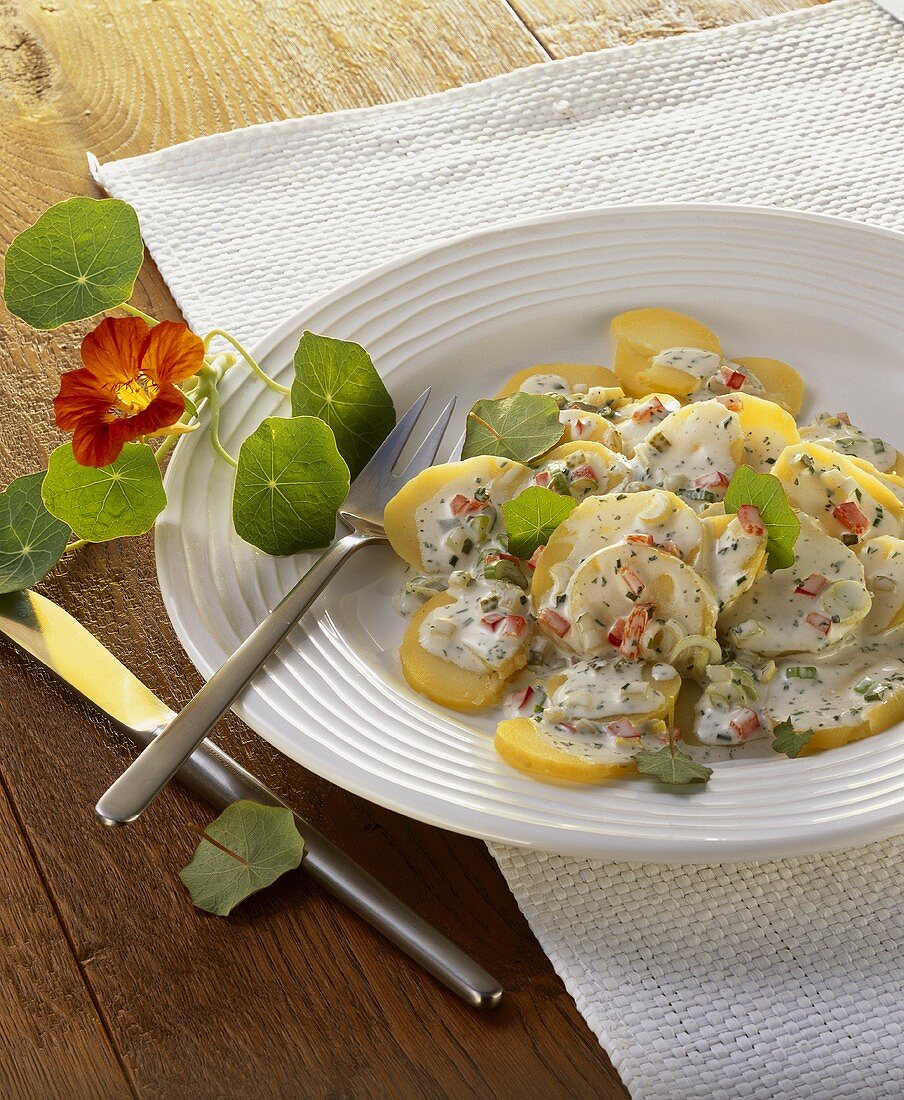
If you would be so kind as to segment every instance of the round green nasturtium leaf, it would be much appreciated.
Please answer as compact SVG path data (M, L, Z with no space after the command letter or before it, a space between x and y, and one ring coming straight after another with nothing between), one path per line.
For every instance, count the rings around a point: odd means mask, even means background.
M538 548L546 545L557 528L577 506L577 501L572 497L562 495L543 487L531 486L502 505L503 517L509 540L508 548L511 553L522 559L529 559Z
M480 455L492 455L527 463L557 444L562 438L563 428L559 420L559 408L554 399L547 395L535 395L518 392L502 398L479 400L468 414L465 441L461 452L464 459Z
M0 495L0 594L22 590L35 584L43 578L59 560L69 539L70 527L46 511L41 495L41 488L46 473L42 471L15 479Z
M302 416L290 418L267 418L243 443L239 452L233 499L233 519L235 528L240 537L268 554L281 556L326 546L334 536L337 510L347 495L350 485L349 468L338 451L333 433L329 426L316 417Z
M143 248L137 215L130 205L117 199L95 199L75 197L52 206L30 227L15 237L6 254L4 296L9 311L37 329L53 329L64 323L89 317L118 306L129 299L143 260Z
M213 914L224 916L251 894L270 885L285 872L299 867L304 853L304 843L295 823L294 815L288 808L264 805L243 799L230 805L207 827L190 863L180 871L180 877L195 906Z
M78 537L93 542L102 542L121 537L139 535L149 530L167 502L160 470L151 447L142 443L127 443L115 463L99 468L80 465L74 457L70 443L59 447L51 455L42 489L42 497L48 512L69 525Z
M357 343L330 338L307 331L302 336L294 355L295 377L291 390L292 413L294 417L305 415L319 417L332 428L339 452L348 464L352 478L357 476L395 425L395 412L392 400L368 353Z

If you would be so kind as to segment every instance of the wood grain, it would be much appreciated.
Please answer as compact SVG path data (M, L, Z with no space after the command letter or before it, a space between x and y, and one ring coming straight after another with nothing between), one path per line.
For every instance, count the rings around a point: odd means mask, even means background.
M477 1016L296 873L222 921L193 912L175 875L195 843L187 823L209 818L207 809L176 788L167 792L139 824L120 832L102 829L89 807L129 756L113 731L5 644L0 647L0 770L34 862L25 881L57 924L81 998L55 998L74 1035L107 1034L121 1064L119 1083L99 1051L59 1043L38 1060L14 1057L20 1095L103 1096L118 1086L145 1097L398 1096L517 1095L623 1097L625 1091L538 947L483 845L399 818L337 790L281 757L234 720L224 724L220 741L409 902L498 974L508 990L504 1008L493 1017ZM47 2L0 6L0 164L16 166L2 176L0 231L3 245L48 204L73 193L92 193L83 160L86 147L104 158L133 154L212 131L304 112L366 104L440 89L543 59L543 52L506 5L456 0L441 4L312 4ZM81 552L48 579L43 590L78 616L171 705L180 706L200 684L166 622L156 584L150 539ZM0 398L7 413L0 434L2 480L40 465L59 438L48 419L59 370L75 365L80 326L41 336L4 317L0 350ZM137 301L159 316L179 316L151 265L142 274ZM35 984L52 990L45 956L34 953ZM18 1017L34 1026L39 1012L20 997ZM1 853L0 875L19 874L9 853Z
M530 28L543 48L557 58L615 46L729 25L818 4L825 0L511 0L512 7Z

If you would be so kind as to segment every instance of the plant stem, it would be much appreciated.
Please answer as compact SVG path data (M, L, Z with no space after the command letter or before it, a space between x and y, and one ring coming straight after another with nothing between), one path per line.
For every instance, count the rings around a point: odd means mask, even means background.
M68 544L64 550L64 555L71 553L81 548L86 545L90 545L89 540L85 539L78 539Z
M211 442L217 454L225 461L234 468L238 469L238 463L225 449L222 445L219 438L220 404L219 394L215 386L211 386L207 395L209 413L210 417L209 432Z
M143 319L148 325L152 327L158 324L158 321L138 308L133 306L128 303L122 303L120 308L121 308L132 315Z
M167 435L162 441L160 445L155 452L155 458L159 466L162 460L175 443L178 437L176 434L171 435Z
M228 333L219 329L214 329L203 338L205 350L209 349L210 342L216 337L226 340L244 359L253 372L270 388L284 395L289 395L291 391L268 376L241 343Z

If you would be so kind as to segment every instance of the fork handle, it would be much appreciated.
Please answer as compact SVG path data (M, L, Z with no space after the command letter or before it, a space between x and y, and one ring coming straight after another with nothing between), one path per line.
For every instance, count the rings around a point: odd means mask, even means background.
M96 813L106 824L117 825L132 822L142 813L214 727L220 718L309 607L347 558L363 546L386 540L372 535L350 533L337 541L317 560L298 582L190 701L108 789L96 804Z

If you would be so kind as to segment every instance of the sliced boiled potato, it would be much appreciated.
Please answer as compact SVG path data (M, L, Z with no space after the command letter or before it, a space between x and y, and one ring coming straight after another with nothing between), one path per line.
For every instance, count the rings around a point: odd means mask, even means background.
M884 535L860 544L855 551L864 569L865 583L872 596L872 607L864 623L864 632L868 635L896 628L904 622L904 539Z
M476 490L488 490L489 496L486 508L482 510L491 520L490 536L501 530L502 522L499 506L516 495L533 478L529 468L511 460L489 456L477 456L466 460L429 467L408 482L385 507L384 524L387 537L396 553L418 571L449 574L449 551L444 549L443 538L448 532L440 529L440 525L452 521L451 501L458 495L473 499ZM468 522L469 513L461 515L462 527Z
M616 756L610 760L583 756L576 750L569 751L542 732L537 723L527 718L517 718L500 721L494 739L494 748L501 758L514 767L544 779L557 779L565 781L592 783L625 777L637 771L633 758Z
M804 753L833 748L879 733L904 719L904 687L889 693L886 698L873 704L864 712L860 721L853 723L815 729L813 735L805 748Z
M904 505L904 476L896 472L894 466L890 471L881 472L871 463L864 459L853 456L846 456L854 465L858 466L869 475L882 483Z
M579 563L596 551L633 534L651 538L658 547L674 547L684 561L694 564L703 542L703 529L692 509L672 493L661 490L649 490L636 493L613 493L600 497L589 498L580 504L556 530L541 555L532 578L531 593L535 608L541 608L554 592L562 591Z
M613 451L622 451L622 442L619 432L609 419L597 413L579 409L566 409L559 412L559 420L563 428L562 443L573 442L599 442Z
M720 615L719 628L732 648L766 658L773 658L792 653L821 654L839 641L868 614L872 600L865 584L863 567L854 552L805 515L800 515L801 529L794 549L795 561L791 567L763 573ZM815 596L800 590L811 576L817 579Z
M622 484L630 472L623 456L600 443L591 440L585 441L576 440L561 444L545 454L533 463L535 474L548 470L550 464L565 462L570 468L582 455L586 460L586 464L592 467L597 478L599 486L598 492L604 494Z
M625 400L614 408L614 423L619 432L622 452L629 457L633 456L635 447L671 413L681 407L680 400L667 393L654 391L642 399Z
M400 651L401 664L406 680L413 689L440 705L463 711L478 709L499 702L506 687L506 678L493 670L479 671L462 667L426 649L421 642L420 632L423 622L433 611L454 603L454 598L446 592L427 601L412 617L405 632Z
M735 515L723 515L710 514L699 518L707 534L704 552L697 564L698 573L712 586L718 600L720 611L729 606L754 583L765 567L767 552L767 536L746 533Z
M884 534L896 535L900 532L904 506L887 485L847 457L816 443L800 443L786 448L779 457L772 471L782 482L789 501L793 507L815 518L827 533L839 539L852 533L849 525L840 518L836 509L846 504L854 505L865 518L867 526L859 537L865 540Z
M779 405L794 417L799 413L804 398L804 383L799 373L788 364L775 359L759 357L741 357L730 360L741 368L742 372L749 371L762 383L763 391L762 397Z
M564 363L551 363L527 367L513 374L498 391L496 397L503 397L517 392L542 393L554 392L571 393L579 386L612 388L621 386L617 373L607 367L596 365Z
M714 639L718 605L712 589L692 568L675 555L643 544L623 542L598 550L578 566L565 589L565 599L556 608L557 613L571 623L571 629L562 640L570 649L589 657L612 652L608 636L619 620L626 620L636 607L647 607L650 627L657 632L649 641L660 650L661 659L668 660L676 644L689 637ZM718 647L714 646L713 660L717 659Z
M631 396L642 397L656 389L680 397L687 396L697 385L696 378L691 389L687 389L688 377L684 372L656 373L652 379L644 374L650 369L653 357L669 348L693 348L721 354L720 343L715 334L699 321L672 310L657 308L645 308L626 312L614 317L610 325L610 331L616 343L615 370L626 393ZM663 379L670 384L662 384Z
M787 447L801 442L793 416L773 401L749 394L739 393L740 408L737 413L744 438L743 462L759 472L771 472L781 452Z
M664 663L634 662L616 654L607 658L579 663L552 675L546 685L546 702L543 714L543 722L566 721L570 722L587 721L602 726L626 717L636 724L663 718L670 726L675 704L682 680L677 671Z
M698 481L712 475L722 474L728 480L744 457L744 441L739 414L726 408L720 401L713 399L684 406L668 416L635 448L635 459L640 466L639 479L644 483L671 487L673 481L677 486L676 491L706 490ZM692 507L702 507L706 500L695 501ZM725 490L713 489L717 495Z

